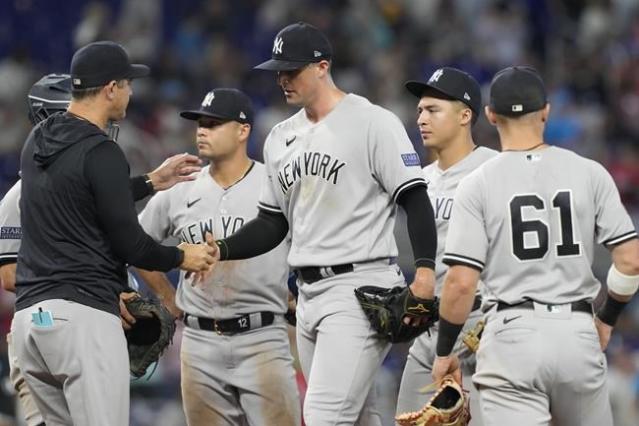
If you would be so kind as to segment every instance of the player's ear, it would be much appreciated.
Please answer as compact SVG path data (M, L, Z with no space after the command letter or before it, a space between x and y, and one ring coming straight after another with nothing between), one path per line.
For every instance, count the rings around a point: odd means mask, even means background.
M317 69L319 72L317 76L322 77L330 73L330 62L326 60L323 60L317 63Z
M461 109L461 125L467 125L471 123L472 121L472 117L473 113L471 109L467 107Z
M497 118L495 113L491 110L489 106L485 106L484 111L487 118L488 122L494 126L497 124Z
M115 88L117 84L116 80L111 80L105 87L107 98L112 101L115 97Z
M238 130L239 132L239 136L240 140L248 140L250 133L251 129L251 125L247 123L244 124L240 123Z

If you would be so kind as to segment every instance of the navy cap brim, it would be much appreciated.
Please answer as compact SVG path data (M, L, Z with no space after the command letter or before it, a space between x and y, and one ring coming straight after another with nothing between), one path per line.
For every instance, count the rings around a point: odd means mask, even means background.
M130 70L126 78L133 79L145 77L149 75L150 73L150 69L148 66L141 64L131 64Z
M222 121L234 121L234 119L222 116L218 114L212 113L207 111L197 110L189 110L187 111L182 111L179 115L183 118L190 120L197 120L202 117L208 117L218 119Z
M274 59L270 59L254 67L254 69L269 71L291 71L299 69L309 64L311 62L303 61L286 61Z
M404 86L410 93L419 98L423 97L426 92L434 92L442 95L447 98L456 100L455 97L445 92L440 89L419 81L411 80L413 81L407 81Z

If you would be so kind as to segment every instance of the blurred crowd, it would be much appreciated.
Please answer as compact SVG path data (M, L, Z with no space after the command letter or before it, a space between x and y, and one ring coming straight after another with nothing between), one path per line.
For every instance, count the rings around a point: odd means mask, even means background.
M29 130L25 93L43 73L67 72L71 56L77 48L95 40L110 39L122 43L135 61L152 66L152 78L136 81L127 119L122 122L119 139L135 173L147 172L172 153L194 150L194 124L178 118L178 111L198 105L208 90L214 87L240 87L252 97L258 113L248 152L260 160L263 139L273 125L291 114L271 74L254 71L251 67L270 56L273 37L284 25L301 20L314 24L328 35L334 46L333 74L339 88L365 96L395 112L402 119L425 165L431 160L421 146L415 122L415 100L403 88L404 80L427 78L438 66L451 65L469 71L487 89L491 77L501 68L515 64L531 64L540 70L548 86L552 111L546 134L548 143L566 147L603 163L613 175L627 207L639 225L639 0L179 0L123 0L46 2L39 0L7 0L0 3L0 196L17 180L20 148ZM639 305L636 301L620 322L608 355L615 425L638 425L639 417ZM179 404L179 339L152 378L133 383L133 425L183 425ZM407 348L397 347L390 355L378 379L380 391L388 395L388 414L392 413L393 400ZM482 117L473 131L476 143L498 148L497 134ZM12 311L12 298L5 292L0 299L2 334L8 329ZM604 252L594 267L597 275L603 279L609 263ZM10 398L0 400L0 412L12 413ZM0 394L9 395L9 386L3 382ZM5 359L0 362L3 377L7 375ZM400 231L400 244L406 244Z

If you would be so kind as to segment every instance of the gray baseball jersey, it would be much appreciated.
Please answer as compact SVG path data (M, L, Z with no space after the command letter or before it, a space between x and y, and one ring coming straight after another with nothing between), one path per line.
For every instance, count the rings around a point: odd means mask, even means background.
M445 170L440 170L437 160L424 168L424 176L429 183L428 191L434 211L438 235L438 245L435 270L436 276L436 295L441 295L445 274L449 267L443 263L444 248L446 239L457 187L460 181L483 163L497 155L497 151L483 147L477 147L460 161ZM438 323L429 332L417 337L410 347L399 390L396 411L399 414L420 409L432 395L421 392L423 385L431 380L432 365L436 354L436 346L438 331ZM460 338L457 342L454 350L460 358L462 371L467 383L471 382L469 378L475 371L475 355L466 349ZM472 426L481 425L479 411L477 389L473 386L467 386L471 393L471 402ZM462 334L472 329L481 318L480 310L472 312L464 327Z
M0 204L0 262L16 262L22 234L21 229L19 203L21 188L21 181L18 181L5 195Z
M423 169L425 178L428 182L428 192L434 212L438 236L438 243L435 272L436 276L436 295L441 295L445 274L448 268L443 262L444 248L457 187L461 179L477 168L481 164L499 153L494 150L483 147L477 147L460 161L445 170L440 169L437 161L430 164Z
M303 109L273 128L265 141L264 156L269 180L262 187L259 206L265 210L285 214L292 233L292 244L288 259L291 267L336 265L398 256L393 231L396 208L395 201L401 192L411 187L425 184L420 168L420 161L399 119L392 113L355 94L347 94L327 116L317 123L309 121Z
M206 232L212 232L216 238L224 238L231 235L247 222L258 215L257 199L260 185L265 176L264 164L255 162L241 181L226 189L219 186L210 175L208 166L202 169L194 181L181 184L155 195L139 215L139 221L145 231L157 241L162 241L169 237L176 237L188 243L200 243L204 241ZM192 286L182 271L176 298L176 305L190 315L227 319L243 314L261 311L284 313L287 308L287 287L288 269L285 260L289 242L284 241L272 251L252 259L222 262L217 265L208 283Z
M513 304L527 299L554 304L568 303L583 299L593 300L598 294L600 286L591 269L594 242L608 245L620 243L638 236L631 220L623 206L612 178L600 164L561 148L550 147L545 149L531 152L504 152L486 163L463 180L458 187L445 249L444 262L463 264L484 271L482 275L486 287L498 300Z

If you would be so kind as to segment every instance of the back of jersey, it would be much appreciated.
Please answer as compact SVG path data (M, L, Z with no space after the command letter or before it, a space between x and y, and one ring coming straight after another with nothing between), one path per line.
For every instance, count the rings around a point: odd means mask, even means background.
M564 149L551 147L542 150L523 152L504 152L486 163L462 181L458 189L443 261L448 264L464 264L483 271L482 278L488 290L496 299L513 304L527 299L556 304L595 299L601 285L594 276L591 267L595 242L609 245L623 242L637 235L631 220L621 203L618 192L611 177L601 165Z

